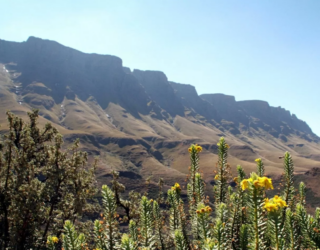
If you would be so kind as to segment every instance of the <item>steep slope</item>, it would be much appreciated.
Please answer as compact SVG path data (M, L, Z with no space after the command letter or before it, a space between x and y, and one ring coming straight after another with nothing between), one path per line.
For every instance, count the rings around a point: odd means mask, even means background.
M298 119L295 114L291 115L290 112L280 107L272 107L265 101L256 100L248 101L240 101L236 102L235 97L221 94L205 94L200 96L217 109L222 120L231 121L235 127L242 131L249 131L250 134L255 134L256 136L268 134L280 139L284 142L288 141L287 136L296 136L304 140L317 143L319 142L319 137L314 134L310 128L305 122Z
M190 116L194 116L197 114L203 117L208 121L216 125L215 121L217 121L221 120L221 119L216 110L212 105L198 96L197 92L194 86L186 84L181 84L173 82L169 82L175 91L176 94L180 99L185 108L188 110L188 115Z
M143 71L134 69L133 74L139 81L144 87L148 95L163 109L171 115L171 117L175 117L177 115L184 116L184 108L178 97L176 96L172 87L169 83L166 76L163 72L155 71Z
M23 116L33 108L39 109L41 115L40 124L51 121L65 136L66 143L70 143L76 138L80 138L83 149L88 151L91 159L96 155L100 155L100 165L97 171L97 176L100 183L110 180L110 171L114 169L120 171L120 176L128 182L131 189L142 188L141 181L149 177L155 182L160 177L164 178L169 185L177 181L182 183L188 170L189 158L186 150L191 143L199 143L205 148L201 156L201 165L209 187L212 182L214 166L217 159L217 140L224 135L230 145L230 163L234 172L237 164L242 164L248 173L255 170L254 158L262 157L265 163L267 174L280 175L282 171L282 160L278 158L286 151L290 151L295 161L297 173L304 173L320 166L320 150L319 137L314 134L307 124L281 107L276 108L263 101L236 101L235 97L217 94L198 95L194 86L170 82L163 72L134 70L124 67L120 58L108 55L86 54L64 46L56 42L30 37L26 42L18 43L0 40L0 121L2 130L6 130L5 111L9 110ZM314 187L315 192L320 192Z
M11 62L15 63L7 66L10 70L21 73L16 79L17 82L21 82L23 88L34 83L45 83L45 86L51 91L50 96L54 99L55 103L60 104L66 97L73 100L76 96L84 102L91 96L93 96L104 110L110 102L119 104L137 116L138 111L143 114L147 114L153 110L157 114L159 114L160 109L149 104L151 101L140 84L135 77L126 73L122 66L122 62L120 58L114 56L93 54L86 54L64 46L52 41L37 39L39 38L31 37L25 42L21 43L13 43L0 40L0 54L1 62L7 64Z

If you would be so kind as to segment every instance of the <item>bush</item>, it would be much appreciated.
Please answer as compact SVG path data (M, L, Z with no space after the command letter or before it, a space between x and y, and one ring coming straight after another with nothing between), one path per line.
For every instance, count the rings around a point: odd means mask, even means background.
M84 227L80 220L83 214L94 208L87 202L96 193L94 171L95 165L87 170L85 166L88 154L78 151L79 143L78 139L67 151L62 149L63 142L62 137L55 128L48 124L41 130L37 125L38 111L29 113L29 124L25 122L8 111L9 130L0 143L0 249L43 249L46 245L46 241L56 243L62 232L64 226L68 220L78 224L79 228ZM47 236L56 234L55 239Z

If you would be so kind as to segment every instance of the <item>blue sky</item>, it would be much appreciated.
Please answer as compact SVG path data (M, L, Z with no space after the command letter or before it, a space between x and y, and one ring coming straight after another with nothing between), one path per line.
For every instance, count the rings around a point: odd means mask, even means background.
M320 106L318 102L320 98L320 0L209 0L131 0L123 1L95 0L85 1L57 0L53 1L17 0L6 1L0 0L1 7L0 24L0 39L15 41L25 41L31 35L46 39L55 40L63 44L85 52L115 55L122 58L124 66L144 70L157 70L165 72L169 80L194 85L199 93L222 93L236 96L236 100L249 100L256 99L268 101L270 105L284 107L308 123L315 133L320 135Z

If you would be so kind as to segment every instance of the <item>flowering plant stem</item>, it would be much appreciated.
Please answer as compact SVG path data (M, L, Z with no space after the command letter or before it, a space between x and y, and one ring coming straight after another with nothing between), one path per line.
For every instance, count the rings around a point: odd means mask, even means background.
M275 229L276 246L276 250L279 250L279 245L278 232L279 234L278 229L278 217L277 215L274 219Z
M254 196L253 198L254 202L254 222L255 238L255 250L259 250L259 238L258 221L258 210L257 195L257 191L258 190L254 189L254 194L253 192Z

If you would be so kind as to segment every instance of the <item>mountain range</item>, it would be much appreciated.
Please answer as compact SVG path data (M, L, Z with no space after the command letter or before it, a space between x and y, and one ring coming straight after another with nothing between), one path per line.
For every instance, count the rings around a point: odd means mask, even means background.
M225 137L230 146L229 155L229 162L233 173L237 164L242 165L248 174L255 169L255 158L262 158L268 175L279 178L283 170L281 157L285 151L291 152L296 168L297 178L307 181L307 186L314 197L320 197L320 189L316 184L319 179L320 155L320 139L307 124L289 111L281 107L272 107L265 101L259 100L237 101L235 97L222 94L208 94L198 95L194 86L169 81L164 73L159 71L145 71L124 67L121 59L115 56L83 53L55 42L30 36L26 42L15 42L0 40L0 121L2 132L7 129L5 111L9 110L26 118L26 113L34 108L40 110L40 124L53 123L64 136L67 145L75 139L80 138L82 149L88 151L90 161L95 156L99 156L100 162L97 171L98 182L102 183L111 179L110 170L118 170L130 189L144 189L144 180L148 179L155 184L161 176L169 186L177 181L183 182L188 172L189 157L187 149L191 143L199 143L204 149L201 155L201 167L209 190L212 186L217 155L217 143L221 135Z

